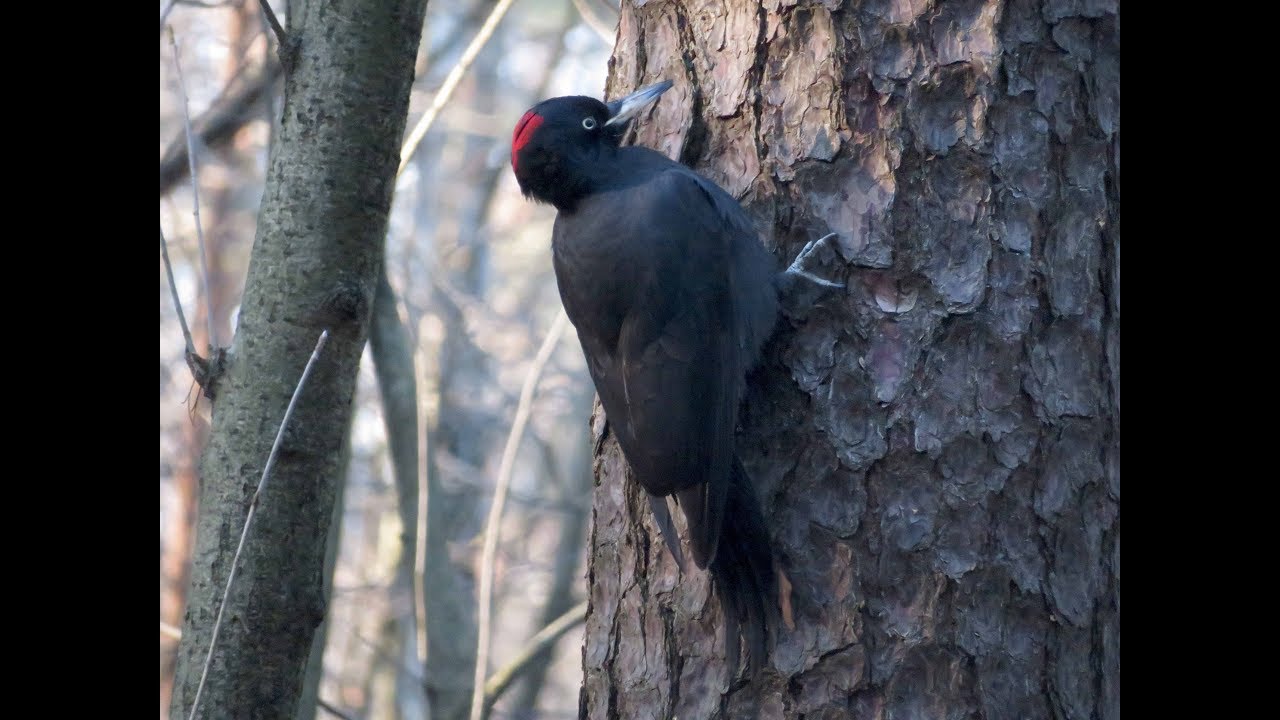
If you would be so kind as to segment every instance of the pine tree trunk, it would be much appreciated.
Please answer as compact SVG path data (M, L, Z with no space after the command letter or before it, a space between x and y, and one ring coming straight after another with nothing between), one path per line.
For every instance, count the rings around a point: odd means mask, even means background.
M297 405L260 502L227 606L201 699L199 718L293 718L313 635L325 612L322 571L358 363L367 337L372 299L382 264L385 231L426 0L337 1L306 4L290 22L289 43L282 51L287 71L283 114L273 150L235 339L213 409L213 429L203 461L200 508L187 608L178 655L171 718L189 717L224 589L244 520L289 399L322 329L332 334Z
M635 140L685 161L740 197L782 268L806 241L834 231L840 240L809 269L847 282L847 290L825 295L803 288L789 299L742 407L737 447L764 503L777 555L791 586L780 605L793 626L781 629L768 669L755 682L727 684L719 609L705 574L693 568L680 577L611 438L597 457L581 714L589 718L1119 718L1120 387L1119 4L1108 0L812 3L677 0L624 3L609 85L611 97L665 77L675 81Z

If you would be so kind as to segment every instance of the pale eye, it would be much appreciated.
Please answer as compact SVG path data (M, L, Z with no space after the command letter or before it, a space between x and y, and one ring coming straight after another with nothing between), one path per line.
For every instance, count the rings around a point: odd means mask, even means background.
M589 131L594 130L597 126L597 121L592 117L586 117L582 122L583 128Z

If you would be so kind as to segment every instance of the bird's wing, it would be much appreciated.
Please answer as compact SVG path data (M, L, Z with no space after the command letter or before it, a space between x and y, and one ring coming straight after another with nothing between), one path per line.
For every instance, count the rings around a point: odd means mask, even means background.
M636 194L650 207L635 215L649 219L641 230L660 260L622 324L617 353L617 379L622 385L622 400L638 458L633 464L642 483L653 493L676 494L687 523L695 564L705 569L716 553L733 455L733 434L745 371L735 297L739 297L732 268L737 229L696 177L679 171L663 173Z
M695 562L705 568L715 557L733 454L733 437L746 368L756 350L749 341L752 328L765 325L754 316L770 309L750 298L773 291L768 272L743 271L743 259L766 256L740 207L725 193L682 166L656 157L666 166L624 186L586 197L574 212L558 214L553 241L558 286L566 311L577 329L600 399L638 482L652 495L676 495L686 518Z

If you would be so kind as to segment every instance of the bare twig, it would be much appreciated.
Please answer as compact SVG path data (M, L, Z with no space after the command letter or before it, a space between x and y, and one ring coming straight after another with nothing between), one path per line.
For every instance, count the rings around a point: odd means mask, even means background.
M286 33L273 11L268 0L260 0L259 4L273 32L276 36L282 54L288 46Z
M228 575L218 612L213 627L209 645L189 717L189 720L194 720L199 707L202 693L207 677L227 603L241 553L245 545L247 536L266 481L275 462L285 430L306 382L328 338L329 333L327 329L322 332L293 392L284 414L250 505Z
M204 289L207 300L206 314L209 350L210 357L214 356L214 349L218 347L215 331L213 299L200 214L198 179L195 155L194 137L191 127L189 104L180 62L179 52L175 34L170 26L169 34L183 107L184 129L188 147L188 162L191 178L195 221L200 261L204 283Z
M159 233L161 252L178 319L180 323L184 338L186 355L195 353L194 342L181 307L180 300L170 260L167 251L167 244L161 227Z
M483 712L484 684L490 635L493 574L501 518L518 448L530 414L534 392L544 368L568 324L567 316L561 309L526 374L512 426L506 441L498 473L494 495L487 520L480 572L478 634L476 660L470 720L480 720Z
M253 75L240 82L230 83L238 86L234 93L226 92L200 117L193 122L199 146L215 148L229 141L247 123L256 117L255 111L264 95L270 99L273 85L281 73L280 63L270 56L266 66ZM186 176L188 163L187 144L183 137L176 137L167 145L159 165L160 195L163 195Z
M415 401L419 431L417 435L418 443L417 493L418 513L415 531L415 561L413 582L415 587L414 600L414 609L416 625L416 657L425 663L428 645L425 590L427 539L426 523L428 516L428 474L429 470L428 453L430 440L426 404L419 396ZM417 354L422 352L422 344L414 332L415 359L414 366L417 377L416 388L419 393L427 386L426 361Z
M181 630L173 625L160 621L160 635L171 638L175 640L180 640L182 635Z
M498 23L510 8L515 0L499 0L478 32L450 72L433 98L432 103L417 123L402 147L400 164L397 173L397 177L403 173L410 159L442 108L450 98L465 74L483 47L492 35Z
M331 704L326 702L322 699L317 698L317 706L329 713L343 720L355 720L354 717L341 711Z
M484 702L486 707L491 707L512 683L542 651L554 644L562 635L585 619L589 601L584 600L535 634L507 665L490 676L484 685Z
M393 655L379 643L366 637L357 630L351 632L357 640L366 646L381 660L396 667L397 670L403 673L419 685L423 684L426 680L422 672L410 667L400 658ZM390 588L380 585L373 589L386 591Z

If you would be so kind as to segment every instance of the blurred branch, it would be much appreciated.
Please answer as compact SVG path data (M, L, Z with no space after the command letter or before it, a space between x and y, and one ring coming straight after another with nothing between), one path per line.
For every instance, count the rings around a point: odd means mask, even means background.
M356 720L355 717L341 711L329 703L321 699L317 699L317 705L318 707L335 716L343 720Z
M160 13L160 30L163 31L167 17L176 4L177 0L168 0L167 4L163 8Z
M398 313L395 294L384 271L375 292L370 337L370 345L379 387L396 486L401 498L401 511L405 534L412 533L416 524L418 484L416 377L411 343ZM413 566L413 545L405 539L409 567Z
M198 245L199 256L207 303L206 314L209 350L210 358L214 355L213 349L219 347L215 336L213 300L207 261L207 256L201 220L194 143L194 138L191 128L189 109L189 103L180 61L180 55L175 34L170 26L169 35L182 102L184 129L188 150L188 163L192 185L193 209Z
M421 593L416 579L417 553L425 541L421 520L419 496L425 492L419 473L417 386L412 345L398 312L396 296L390 284L385 264L375 294L369 341L378 383L397 496L396 504L402 530L393 592L397 598L406 593L408 612L395 617L396 626L401 630L402 653L411 657L414 667L421 667L426 656L425 636L419 623L424 614ZM417 695L424 689L419 677L414 683L399 682L401 701L410 686ZM396 663L398 677L406 674L404 663Z
M270 5L269 0L259 0L259 4L266 19L276 37L279 44L279 51L283 57L291 46L287 39L287 36L284 29L281 25Z
M181 637L181 630L173 626L162 621L159 623L160 627L160 634L178 641Z
M195 354L194 342L182 309L174 275L167 249L167 244L161 227L159 233L161 252L177 316L183 333L185 345L185 356Z
M383 661L396 666L403 672L413 677L420 682L425 678L417 671L404 665L400 660L385 649L380 642L372 640L366 637L357 630L351 630L352 635L360 642L370 649L373 654Z
M415 525L415 560L412 580L415 590L414 616L416 633L415 642L415 656L425 661L428 655L428 630L425 587L428 534L425 525L429 511L428 453L430 440L427 428L428 422L425 403L416 401L419 399L415 391L416 420L420 429L415 438L418 461L416 469L418 482L417 509L417 521ZM419 392L426 384L425 362L415 362L415 387ZM415 361L422 347L416 334L410 328L410 340ZM412 314L406 301L406 312L412 318Z
M585 620L589 601L583 600L537 633L519 652L513 660L504 667L493 674L484 684L484 703L486 710L494 704L520 674L530 667L532 661L549 648L565 633Z
M273 57L259 73L240 87L237 91L207 110L194 124L200 128L197 134L200 146L215 148L229 142L242 127L254 118L258 103L281 75L281 66ZM160 163L160 195L164 195L184 177L189 155L188 146L182 137L177 137L170 143Z
M572 3L584 21L608 46L612 47L616 39L616 31L618 20L618 14L615 8L612 18L606 18L607 9L603 9L598 5L594 5L586 0L572 0Z
M449 100L463 77L493 33L498 23L510 8L515 0L499 0L478 32L450 72L435 95L430 105L413 129L402 147L400 165L397 173L397 177L404 172L410 159L442 108Z
M478 635L474 682L470 720L480 720L483 710L484 688L491 620L491 608L494 565L501 519L507 491L513 474L515 457L530 413L534 391L545 366L568 324L567 316L561 309L530 366L525 378L515 416L502 456L494 496L487 521L480 572Z
M264 467L263 472L250 504L235 553L234 553L218 612L212 629L209 647L203 664L199 681L192 704L189 720L194 720L199 709L202 692L204 688L212 660L229 595L236 573L238 562L244 547L248 532L268 476L273 467L281 445L285 430L292 415L303 388L328 338L329 333L327 329L322 332L294 390L286 409Z

